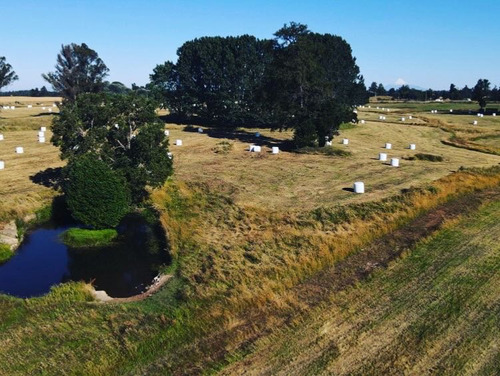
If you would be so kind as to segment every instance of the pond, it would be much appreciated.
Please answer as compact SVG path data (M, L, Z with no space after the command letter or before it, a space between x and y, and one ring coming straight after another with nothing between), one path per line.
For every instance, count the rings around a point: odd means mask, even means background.
M161 266L169 262L164 240L159 228L149 225L139 215L130 215L124 219L118 227L119 238L112 244L104 247L82 248L74 249L63 244L60 238L61 234L72 226L47 224L28 233L13 257L8 261L0 266L0 293L26 298L44 295L55 285L70 281L80 281L91 282L96 290L105 290L110 297L129 297L143 292L157 274Z

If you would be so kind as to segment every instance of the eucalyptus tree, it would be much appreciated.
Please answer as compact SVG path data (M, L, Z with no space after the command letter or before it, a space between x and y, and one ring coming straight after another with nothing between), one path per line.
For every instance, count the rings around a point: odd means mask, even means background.
M90 48L84 43L80 45L73 43L67 45L62 45L60 53L57 56L57 63L55 67L55 71L45 74L41 74L43 78L52 85L54 91L59 92L62 97L67 101L74 102L78 96L83 93L97 93L103 90L105 86L104 79L107 75L109 70L95 51Z
M18 76L17 75L10 64L6 62L6 58L2 56L0 56L0 91L3 87L7 86L13 82L13 81L18 80Z

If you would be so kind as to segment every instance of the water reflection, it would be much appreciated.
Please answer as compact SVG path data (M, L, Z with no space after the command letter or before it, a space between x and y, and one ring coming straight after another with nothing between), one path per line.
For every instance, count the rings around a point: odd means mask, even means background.
M40 296L48 292L52 286L62 282L82 280L93 283L96 289L105 291L112 297L126 297L141 293L157 274L161 265L169 262L159 229L148 225L140 216L132 215L124 219L118 228L119 238L111 246L86 249L76 249L68 247L61 242L59 236L70 226L45 226L29 233L12 259L0 266L0 292L20 297Z

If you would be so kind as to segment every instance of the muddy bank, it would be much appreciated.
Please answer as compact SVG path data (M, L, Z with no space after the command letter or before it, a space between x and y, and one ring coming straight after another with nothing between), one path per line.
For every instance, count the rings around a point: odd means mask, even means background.
M146 291L140 294L134 296L123 298L114 298L110 296L103 290L96 290L92 288L92 292L94 297L96 301L108 303L108 302L117 303L130 302L139 301L143 300L157 292L166 282L172 278L172 275L161 275L156 278L151 285L147 287Z

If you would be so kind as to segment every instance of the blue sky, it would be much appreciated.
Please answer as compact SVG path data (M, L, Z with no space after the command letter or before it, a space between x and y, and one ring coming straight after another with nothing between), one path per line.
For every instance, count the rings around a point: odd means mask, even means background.
M46 85L40 75L53 70L61 44L85 42L98 53L110 70L109 80L142 85L148 82L149 75L157 64L176 59L176 51L185 41L203 36L252 34L259 38L272 38L272 34L286 23L293 21L307 24L311 31L340 35L350 44L367 85L374 81L393 85L399 78L410 84L437 89L448 89L451 82L460 87L466 85L473 86L479 78L486 78L500 87L500 21L500 0L441 0L437 1L353 0L266 1L136 0L54 0L49 2L29 0L18 1L0 0L1 17L0 30L0 56L5 56L21 79L3 90L27 89Z

